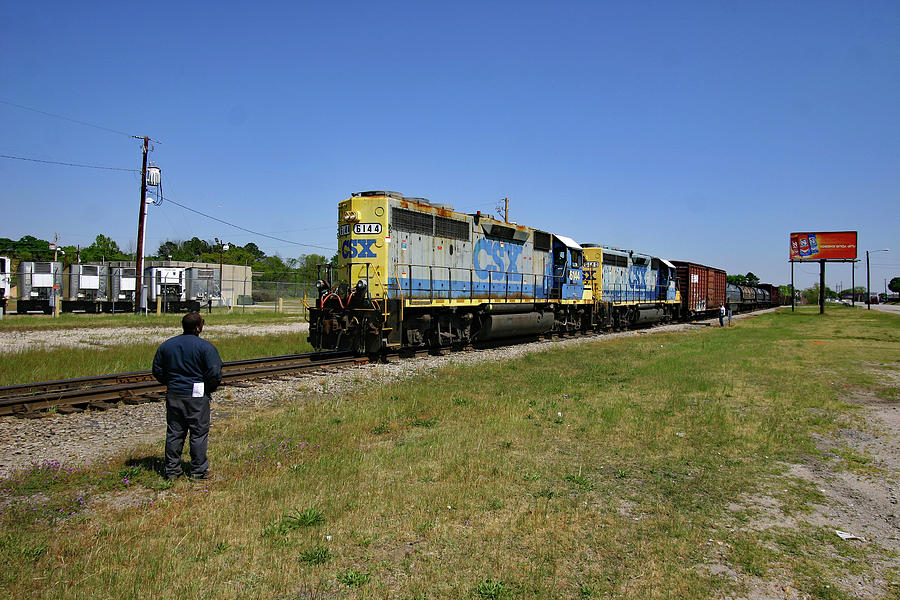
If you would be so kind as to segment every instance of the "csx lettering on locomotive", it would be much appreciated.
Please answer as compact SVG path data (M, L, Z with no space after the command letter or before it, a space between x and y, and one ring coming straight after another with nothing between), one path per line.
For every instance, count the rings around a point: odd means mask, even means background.
M353 239L343 241L342 246L341 257L345 259L360 258L376 258L377 254L372 248L377 239Z
M519 273L518 260L524 248L519 245L484 238L477 241L474 250L473 262L477 277L484 279L488 277L483 271Z

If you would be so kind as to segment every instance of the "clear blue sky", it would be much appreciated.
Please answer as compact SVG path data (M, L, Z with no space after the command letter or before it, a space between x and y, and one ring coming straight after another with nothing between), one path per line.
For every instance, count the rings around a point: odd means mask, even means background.
M147 251L165 240L215 236L289 257L311 252L331 254L335 248L336 204L355 190L386 189L454 205L458 210L493 212L498 200L509 196L511 219L575 238L718 266L733 274L751 271L773 284L789 282L788 235L791 231L859 230L860 249L892 248L873 256L873 287L900 272L900 5L893 1L723 2L271 2L121 3L5 2L0 10L0 102L0 155L139 169L139 142L123 135L17 108L11 103L162 141L150 156L163 170L164 194L185 205L260 232L311 246L274 241L217 223L168 203L150 210ZM60 235L60 243L88 245L97 233L109 234L125 249L135 247L140 182L136 174L0 159L1 237ZM828 267L828 285L849 287L850 266ZM798 286L817 280L816 265L797 268Z

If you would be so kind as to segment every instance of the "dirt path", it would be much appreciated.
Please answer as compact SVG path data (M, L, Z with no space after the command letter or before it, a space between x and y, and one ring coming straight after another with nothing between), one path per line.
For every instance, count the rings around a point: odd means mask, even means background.
M900 504L900 405L867 392L851 391L845 398L846 402L860 407L860 411L847 417L833 437L815 436L814 441L823 457L810 456L804 463L784 465L785 473L770 484L774 491L803 481L820 494L820 500L812 504L812 512L798 514L783 506L773 494L763 493L737 499L729 508L736 515L749 513L754 516L749 523L741 523L739 519L722 524L765 539L767 532L800 531L807 527L821 528L837 542L841 532L852 536L846 543L867 551L867 560L871 569L868 575L848 575L838 580L841 590L858 598L896 597L900 590ZM719 551L710 568L711 572L739 581L748 591L747 600L806 598L793 588L791 580L770 572L764 579L737 572L725 564L723 551ZM865 469L847 470L845 462L848 452L865 462ZM847 565L846 573L852 572L852 566ZM896 382L896 371L890 374Z

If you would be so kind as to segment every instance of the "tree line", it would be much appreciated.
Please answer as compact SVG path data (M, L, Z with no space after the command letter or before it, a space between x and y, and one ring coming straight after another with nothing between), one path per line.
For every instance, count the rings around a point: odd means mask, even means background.
M154 255L146 257L146 260L167 260L250 266L255 280L261 281L276 281L306 283L317 278L317 265L329 263L337 265L337 253L330 258L319 254L307 254L292 258L283 258L277 255L268 255L252 242L242 246L228 242L218 243L194 237L188 240L168 240L160 244ZM90 246L59 245L57 259L65 264L135 260L133 249L125 253L111 237L99 234ZM55 253L50 241L28 235L16 240L0 237L0 254L21 261L52 261Z

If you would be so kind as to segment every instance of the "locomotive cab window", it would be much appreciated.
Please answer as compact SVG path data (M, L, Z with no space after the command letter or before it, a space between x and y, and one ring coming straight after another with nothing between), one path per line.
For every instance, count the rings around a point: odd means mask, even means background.
M581 264L581 253L573 250L571 253L572 268L580 268Z

